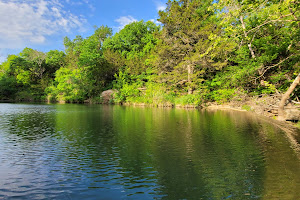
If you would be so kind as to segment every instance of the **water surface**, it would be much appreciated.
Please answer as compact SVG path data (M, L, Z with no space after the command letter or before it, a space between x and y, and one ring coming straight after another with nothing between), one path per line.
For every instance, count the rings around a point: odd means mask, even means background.
M300 199L300 161L283 132L271 124L246 113L230 111L216 111L212 112L195 110L150 108L91 105L47 105L25 104L0 104L0 199L162 199Z

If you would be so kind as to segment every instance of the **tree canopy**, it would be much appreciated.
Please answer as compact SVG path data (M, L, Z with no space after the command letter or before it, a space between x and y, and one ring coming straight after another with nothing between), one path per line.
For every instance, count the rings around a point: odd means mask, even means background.
M159 23L141 21L130 23L117 33L113 34L112 29L106 26L95 27L94 33L88 37L77 36L73 39L65 37L64 41L65 51L52 50L45 52L38 51L27 47L17 55L10 55L5 62L0 65L0 99L37 100L48 100L72 102L82 102L86 101L97 102L101 101L100 95L103 90L114 89L118 91L114 98L114 102L189 104L198 105L210 101L225 102L239 94L254 95L278 93L284 93L300 73L299 60L300 15L299 8L299 2L292 0L258 0L254 1L222 0L217 1L209 0L169 0L165 11L159 11ZM299 101L299 91L297 87L291 94L292 99Z

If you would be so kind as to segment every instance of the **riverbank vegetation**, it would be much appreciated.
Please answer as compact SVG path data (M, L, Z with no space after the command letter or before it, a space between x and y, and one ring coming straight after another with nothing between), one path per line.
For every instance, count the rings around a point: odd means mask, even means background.
M48 52L41 52L27 47L17 55L10 55L5 62L0 65L0 99L19 100L79 102L101 102L101 92L110 89L114 89L114 99L110 102L121 103L138 103L178 105L202 105L208 102L224 103L234 99L238 101L244 97L271 94L277 95L285 93L293 82L300 75L299 59L300 17L299 0L263 0L251 1L221 0L217 1L207 0L169 0L166 10L159 12L159 25L152 22L139 21L127 25L117 33L113 34L112 29L106 26L95 27L94 34L86 38L79 36L73 39L66 37L64 41L65 51L52 50ZM289 96L292 101L299 102L300 89L295 87Z

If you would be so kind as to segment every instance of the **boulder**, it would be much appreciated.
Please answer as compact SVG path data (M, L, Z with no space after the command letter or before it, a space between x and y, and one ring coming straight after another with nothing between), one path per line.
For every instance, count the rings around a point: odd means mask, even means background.
M285 109L286 116L286 120L289 121L300 121L300 111L299 109L295 109L295 108L293 109Z
M110 103L110 102L113 98L113 94L117 91L115 90L105 90L107 91L103 91L101 94L102 103L106 104Z

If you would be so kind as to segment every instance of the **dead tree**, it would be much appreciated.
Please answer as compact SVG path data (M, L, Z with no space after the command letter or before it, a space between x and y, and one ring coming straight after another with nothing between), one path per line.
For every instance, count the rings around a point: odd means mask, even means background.
M284 110L284 107L286 102L289 98L291 94L300 82L300 72L293 82L285 94L284 93L279 104L278 113L278 120L283 121L287 120L286 119L286 114Z

